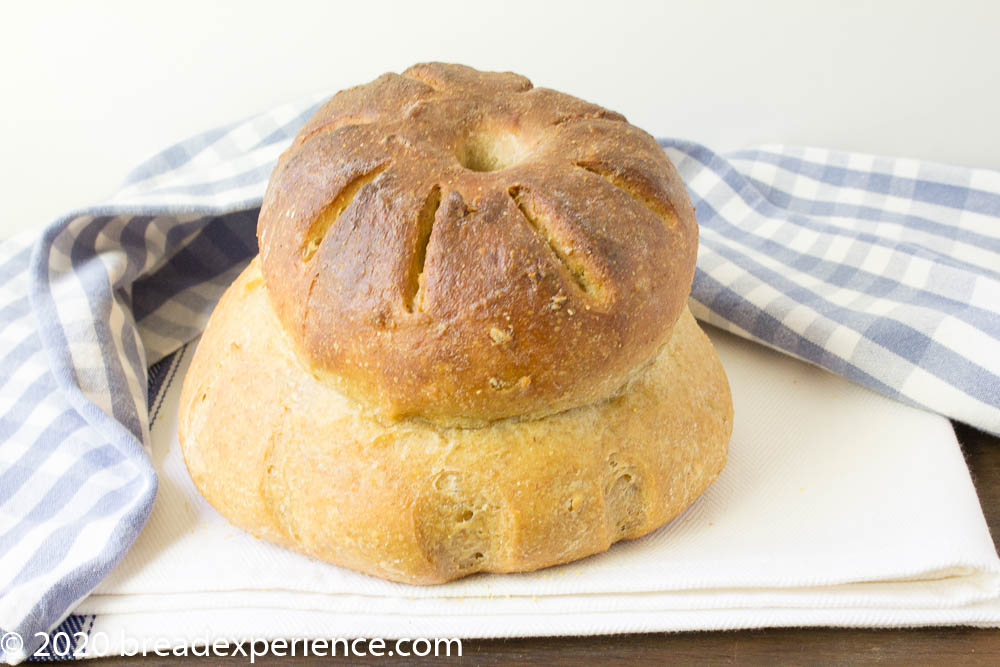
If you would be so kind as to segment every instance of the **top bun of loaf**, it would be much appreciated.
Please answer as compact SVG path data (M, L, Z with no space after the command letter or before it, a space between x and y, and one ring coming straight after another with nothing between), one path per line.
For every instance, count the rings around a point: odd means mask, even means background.
M475 425L512 416L538 417L607 398L621 388L668 340L691 287L697 248L697 222L683 183L656 141L616 113L550 89L536 88L523 76L435 63L420 65L338 93L316 112L277 163L262 205L258 228L263 274L271 302L292 344L308 368L377 413L388 418L419 417L445 425Z

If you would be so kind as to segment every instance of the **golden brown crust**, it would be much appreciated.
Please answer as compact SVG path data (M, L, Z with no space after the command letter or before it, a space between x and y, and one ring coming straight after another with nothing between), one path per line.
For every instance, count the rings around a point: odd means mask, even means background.
M330 562L397 581L425 584L446 581L478 571L506 572L531 570L580 558L604 550L617 540L637 537L656 529L692 502L722 470L732 425L732 406L726 377L711 345L685 307L657 359L611 399L536 420L505 420L474 429L437 426L416 420L378 421L361 405L316 378L293 351L267 297L257 259L228 290L212 316L186 376L180 402L179 433L185 460L198 490L228 519L251 533Z
M441 424L473 425L511 416L536 417L591 403L611 395L662 346L684 306L694 270L698 228L683 184L656 141L617 114L554 90L535 88L519 75L481 72L457 65L426 64L338 93L315 114L279 161L265 197L258 228L263 271L272 303L299 354L318 375L390 418L417 415Z

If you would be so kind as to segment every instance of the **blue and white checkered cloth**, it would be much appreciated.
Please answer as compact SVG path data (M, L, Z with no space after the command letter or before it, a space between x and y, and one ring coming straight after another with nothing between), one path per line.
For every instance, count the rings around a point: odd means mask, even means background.
M134 171L118 194L102 205L58 219L39 236L22 235L0 245L0 326L4 343L0 365L0 627L26 638L23 650L9 644L3 658L16 663L38 645L33 633L58 625L122 558L150 514L157 480L149 458L148 368L200 333L218 296L254 252L257 208L275 160L320 101L317 97L205 133L166 149ZM994 433L1000 433L1000 172L813 149L770 146L723 155L685 141L667 140L662 144L687 183L701 223L701 242L691 305L698 318L831 370L876 391Z

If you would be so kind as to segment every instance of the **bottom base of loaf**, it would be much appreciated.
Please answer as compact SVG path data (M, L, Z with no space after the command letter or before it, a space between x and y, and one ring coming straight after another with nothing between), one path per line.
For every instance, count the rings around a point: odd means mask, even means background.
M256 258L222 297L199 344L182 389L179 422L180 441L189 473L201 493L226 519L254 535L326 561L391 580L420 584L440 583L478 572L530 571L600 553L619 540L639 537L660 527L693 502L718 475L724 465L732 426L732 405L726 376L710 342L686 308L659 356L614 398L536 420L505 420L480 428L447 428L416 420L384 422L322 381L300 362L272 311Z

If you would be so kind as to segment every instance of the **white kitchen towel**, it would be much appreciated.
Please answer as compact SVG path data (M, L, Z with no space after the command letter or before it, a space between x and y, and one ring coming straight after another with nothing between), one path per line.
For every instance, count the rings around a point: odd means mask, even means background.
M901 626L924 624L1000 625L1000 565L951 424L944 418L892 401L825 371L709 327L730 379L735 403L735 423L729 462L718 481L688 510L652 536L614 546L608 553L531 574L476 576L441 586L417 587L388 582L318 562L251 537L226 523L200 496L186 473L176 434L177 398L194 346L189 344L157 370L163 381L153 404L152 456L160 481L159 497L148 524L123 562L79 607L89 633L75 646L79 656L113 654L161 639L171 646L235 639L369 637L441 637L555 635L798 625Z

